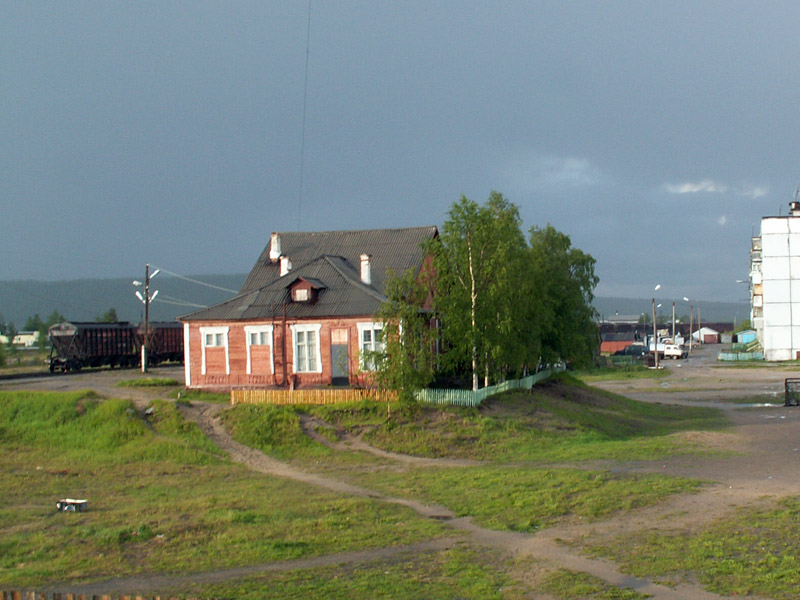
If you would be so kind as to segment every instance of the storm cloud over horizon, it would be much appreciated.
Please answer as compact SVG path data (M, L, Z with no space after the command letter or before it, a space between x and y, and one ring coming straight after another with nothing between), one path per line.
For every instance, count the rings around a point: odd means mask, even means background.
M785 213L800 179L795 165L800 51L795 31L800 5L788 2L606 2L318 2L74 3L4 3L0 8L0 155L4 224L0 240L0 280L138 276L147 261L180 273L247 273L272 232L440 225L461 194L482 203L494 189L519 206L525 228L552 224L597 259L598 295L648 297L658 282L665 297L734 301L745 299L749 244L762 216Z

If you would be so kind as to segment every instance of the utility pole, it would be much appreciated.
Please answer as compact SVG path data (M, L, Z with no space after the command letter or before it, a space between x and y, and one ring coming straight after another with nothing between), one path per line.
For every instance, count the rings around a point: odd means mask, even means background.
M147 373L147 348L150 340L149 317L149 305L158 294L158 289L150 296L150 280L160 272L160 269L156 269L151 275L150 271L150 266L148 262L146 265L144 284L135 280L132 282L134 286L139 287L144 286L144 295L138 290L134 293L145 306L144 332L141 350L141 369L142 373Z
M654 365L657 370L659 367L659 357L657 345L658 345L657 327L656 316L656 307L655 300L653 297L652 302L653 324L653 337L654 359Z
M674 344L677 343L676 340L675 334L676 318L675 301L673 301L672 304L672 339Z

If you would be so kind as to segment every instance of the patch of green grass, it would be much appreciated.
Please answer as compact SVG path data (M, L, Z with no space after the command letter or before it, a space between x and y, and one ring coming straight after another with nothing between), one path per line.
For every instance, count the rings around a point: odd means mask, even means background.
M642 600L652 596L646 594L641 594L629 588L618 588L588 574L574 572L565 569L561 569L546 576L538 589L562 600L571 600L578 598L589 600Z
M304 433L300 422L299 411L296 406L287 406L239 404L222 413L223 422L236 440L246 445L282 459L298 456L308 457L327 456L333 452L330 448L312 439Z
M347 497L293 481L256 474L239 465L229 463L193 424L186 423L172 403L158 402L148 425L125 400L99 401L90 394L10 393L0 393L0 489L4 489L0 515L0 582L20 587L148 573L193 572L354 550L412 543L450 533L440 524L417 516L411 510L366 499ZM63 497L87 498L88 510L82 513L57 513L54 502Z
M734 516L720 521L691 536L681 532L652 531L622 538L594 549L594 553L612 558L625 571L641 577L658 578L667 582L676 583L686 580L697 580L711 592L727 596L751 595L783 599L797 598L800 591L800 548L797 544L796 533L800 525L800 497L784 498L771 509L740 509Z
M212 392L200 390L181 389L174 392L172 397L176 398L179 402L190 403L194 401L201 402L223 404L230 404L231 394L227 392Z
M671 374L670 369L666 368L655 369L640 365L625 365L616 367L600 367L592 369L570 372L574 377L585 383L589 384L600 381L610 381L636 379L657 379L664 378Z
M232 583L185 587L170 591L170 593L191 596L236 598L240 600L325 598L355 600L371 600L375 598L391 598L395 600L449 600L453 598L484 600L515 600L530 597L531 589L506 575L499 558L458 545L450 550L403 555L400 559L373 561L363 564L321 567L260 575Z
M173 387L182 385L179 381L173 378L161 378L143 377L143 378L120 380L117 384L118 387Z
M449 456L499 461L522 460L545 462L603 459L653 459L669 454L699 451L698 447L673 434L688 430L719 429L727 423L719 410L694 407L678 407L644 403L580 385L568 378L566 383L553 383L535 387L532 393L510 392L491 399L479 409L415 406L406 413L396 412L382 424L368 431L364 439L387 450L424 456Z
M638 475L619 475L606 472L565 469L536 469L513 467L486 466L466 468L429 468L400 473L385 472L364 474L356 478L362 485L396 495L418 498L445 506L460 516L471 515L482 525L494 529L530 532L552 524L566 517L578 517L591 520L606 517L615 512L655 504L671 494L693 492L701 485L697 481L654 474Z
M516 391L502 394L488 400L479 408L443 407L411 403L385 403L365 402L326 406L238 406L225 413L226 424L239 441L283 459L315 459L335 452L306 437L300 426L300 416L305 413L317 416L335 427L362 434L365 441L384 450L419 456L465 458L493 461L529 461L543 463L605 459L656 459L666 455L702 451L681 433L690 430L720 429L727 424L722 411L707 408L667 406L640 402L589 387L568 376L562 376L553 382L534 387L533 392Z

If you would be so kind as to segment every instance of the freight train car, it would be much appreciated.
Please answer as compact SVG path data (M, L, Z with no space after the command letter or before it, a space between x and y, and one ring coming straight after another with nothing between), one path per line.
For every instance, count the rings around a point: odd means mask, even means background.
M183 362L184 358L184 348L183 343L184 339L183 324L176 322L151 322L149 338L147 342L147 365L155 365L166 361ZM144 324L140 324L137 330L140 342L145 341L145 331Z
M78 370L85 367L132 367L141 365L141 347L145 342L144 327L125 322L106 323L64 322L52 326L49 330L49 337L51 342L50 365L50 372ZM152 323L150 327L150 334L147 338L148 352L148 364L156 364L168 360L183 361L183 338L182 325L178 323Z

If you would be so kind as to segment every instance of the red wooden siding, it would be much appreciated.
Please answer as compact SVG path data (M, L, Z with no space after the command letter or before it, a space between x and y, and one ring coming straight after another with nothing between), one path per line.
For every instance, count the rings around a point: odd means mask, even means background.
M190 377L190 387L199 388L294 387L298 388L330 385L332 380L331 343L342 343L343 339L348 347L348 371L351 384L368 384L369 374L359 373L359 339L357 323L372 323L372 316L355 318L322 319L315 321L267 321L211 322L193 321L189 325L190 360L188 366ZM291 325L321 324L318 341L321 364L321 373L293 373L294 352ZM244 327L255 325L273 325L273 337L274 373L270 373L270 346L250 346L251 374L247 374L247 343ZM202 359L203 351L200 327L228 327L227 348L230 374L226 374L225 347L206 347L206 374L202 373Z

